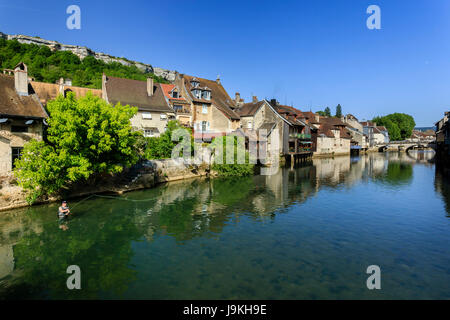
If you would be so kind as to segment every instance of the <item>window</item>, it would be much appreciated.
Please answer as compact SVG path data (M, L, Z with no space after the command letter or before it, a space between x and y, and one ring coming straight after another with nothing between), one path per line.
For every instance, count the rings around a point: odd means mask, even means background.
M149 119L151 120L152 118L152 114L148 112L143 112L142 114L142 118L145 119Z
M172 98L178 98L178 92L177 91L173 91L172 94Z
M160 117L161 120L166 120L167 119L167 115L165 114L161 114Z
M193 92L193 96L198 99L202 98L201 97L201 90L197 89L195 89L191 92Z
M144 137L152 137L154 136L154 132L153 129L144 129Z
M199 86L199 82L195 80L192 80L191 82L191 86L195 88L197 88Z
M211 94L211 92L207 90L204 90L202 93L202 98L206 100L210 100Z
M202 132L208 131L207 130L207 121L202 121Z
M207 114L208 113L208 109L206 104L203 104L202 107L202 112L203 114Z
M28 127L26 126L22 126L12 125L11 128L11 132L21 133L28 132Z
M22 153L23 148L19 147L15 147L11 148L12 150L12 164L13 168L15 167L14 164L15 160L20 158Z
M173 107L175 112L179 112L182 111L182 106L180 105L174 105Z
M253 127L252 121L248 121L247 123L247 127L248 129L252 129Z

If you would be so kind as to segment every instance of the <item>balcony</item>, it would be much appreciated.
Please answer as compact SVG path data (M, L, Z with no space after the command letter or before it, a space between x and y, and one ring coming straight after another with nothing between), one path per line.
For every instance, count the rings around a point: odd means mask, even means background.
M290 133L289 136L290 139L294 139L307 140L311 140L311 134L297 133Z

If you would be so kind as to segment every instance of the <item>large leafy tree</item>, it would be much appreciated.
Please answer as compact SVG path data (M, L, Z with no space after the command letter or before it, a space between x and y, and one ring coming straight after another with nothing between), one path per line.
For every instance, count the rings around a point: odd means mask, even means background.
M413 117L410 115L402 113L394 113L381 117L379 116L374 118L372 121L378 123L376 124L380 126L384 126L388 129L390 138L392 140L402 140L406 139L410 137L415 126L416 125Z
M138 112L136 108L119 104L113 107L100 98L89 94L77 100L72 92L65 97L61 96L49 102L47 107L50 115L48 122L47 141L37 141L33 140L26 144L21 158L16 161L15 173L21 186L25 189L30 191L29 202L34 202L38 197L55 193L64 186L68 186L72 183L85 180L95 174L102 173L117 173L122 171L123 167L131 166L138 161L138 153L135 146L140 133L132 130L130 118Z

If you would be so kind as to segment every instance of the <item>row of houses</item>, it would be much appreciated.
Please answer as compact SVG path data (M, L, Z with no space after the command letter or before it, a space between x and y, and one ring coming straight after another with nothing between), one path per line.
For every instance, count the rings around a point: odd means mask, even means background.
M24 144L31 139L42 139L48 115L45 108L48 101L72 91L78 97L84 96L88 91L114 105L118 103L138 107L138 113L130 120L134 129L142 131L145 137L157 137L165 131L168 121L177 120L183 125L193 129L195 139L208 142L217 137L232 133L254 138L261 129L266 129L269 138L272 133L277 131L281 155L300 155L304 154L329 155L349 154L353 150L365 150L389 139L387 129L370 122L360 122L352 115L339 118L321 116L310 111L302 111L291 106L282 105L276 100L259 99L255 96L247 104L237 92L233 100L222 86L220 79L210 80L178 73L172 84L155 83L152 78L142 81L106 76L102 76L102 89L81 88L73 86L70 80L61 79L56 84L37 82L28 77L27 65L21 63L13 70L5 70L0 76L0 173L11 172L15 158L19 157Z

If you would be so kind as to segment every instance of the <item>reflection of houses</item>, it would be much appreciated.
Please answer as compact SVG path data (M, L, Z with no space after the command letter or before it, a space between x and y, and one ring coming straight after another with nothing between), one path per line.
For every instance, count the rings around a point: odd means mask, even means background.
M449 122L450 116L450 110L449 112L445 112L444 116L441 120L436 123L436 155L437 159L442 160L446 162L450 162L450 126Z
M235 112L236 106L235 102L230 97L222 85L219 78L215 81L186 75L178 75L175 83L178 88L183 88L182 95L187 98L191 105L191 112L195 138L198 139L210 140L214 137L224 135L239 128L240 116Z
M142 131L145 137L157 137L165 131L168 121L175 118L174 110L169 105L165 97L161 84L155 83L152 78L148 78L147 81L142 81L112 77L103 75L102 80L102 95L105 100L113 105L120 103L123 105L129 105L138 108L138 112L131 120L131 124L134 129Z
M43 136L44 120L48 116L28 79L27 66L21 63L16 66L14 72L14 76L0 74L0 174L11 172L15 159L20 157L24 144L32 139L41 140Z

